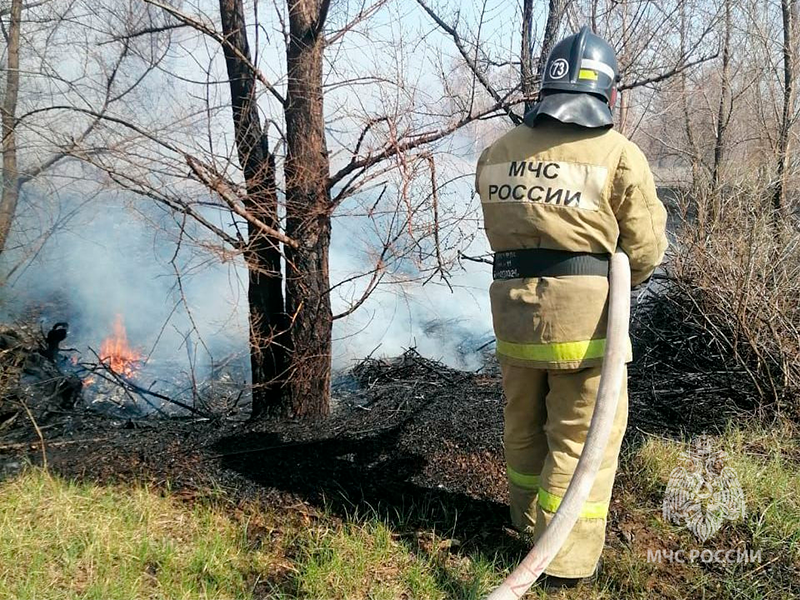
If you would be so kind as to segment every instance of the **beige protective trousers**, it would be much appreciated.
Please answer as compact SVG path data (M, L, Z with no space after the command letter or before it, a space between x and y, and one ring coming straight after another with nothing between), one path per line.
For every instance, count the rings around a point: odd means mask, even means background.
M553 369L549 370L501 364L506 400L504 438L512 522L517 529L531 533L538 539L554 515L567 489L581 454L593 412L600 379L601 366L571 370ZM628 407L626 378L614 424L599 473L581 515L566 542L545 571L548 575L567 578L583 578L593 574L604 547L606 521L620 448L627 422Z

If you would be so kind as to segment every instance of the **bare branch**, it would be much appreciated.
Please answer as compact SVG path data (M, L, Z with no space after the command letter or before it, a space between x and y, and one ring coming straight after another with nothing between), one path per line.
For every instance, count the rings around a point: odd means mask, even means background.
M497 103L486 109L475 114L468 115L435 132L419 135L403 143L386 147L378 152L359 158L355 157L344 167L329 178L328 188L330 189L348 175L360 169L366 169L386 159L394 156L440 140L468 124L504 109L508 106L508 100L501 98Z
M177 19L181 22L210 37L222 45L231 49L237 56L242 61L250 68L258 79L273 96L284 106L286 101L282 94L271 84L262 71L255 66L241 51L240 49L227 42L226 37L219 32L212 26L204 23L180 11L174 7L157 0L143 0L144 2L160 8Z
M428 6L424 0L416 0L425 12L433 19L436 24L452 38L455 45L463 59L474 75L498 106L502 108L515 125L522 124L522 117L518 115L506 104L502 100L500 95L494 88L482 72L474 59L469 53L466 48L461 37L455 27L449 25Z
M224 178L217 173L209 166L202 163L188 154L184 154L185 159L192 172L210 189L216 192L232 211L257 227L266 235L293 248L299 248L298 242L279 231L265 224L239 205L238 196L231 188Z

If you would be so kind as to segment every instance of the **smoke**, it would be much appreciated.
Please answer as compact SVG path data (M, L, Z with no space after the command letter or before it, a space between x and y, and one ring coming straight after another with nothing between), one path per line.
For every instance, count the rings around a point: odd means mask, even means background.
M103 339L110 334L117 315L122 318L130 343L146 355L155 372L159 366L187 368L191 362L203 368L233 352L243 352L242 344L246 339L246 304L242 298L241 268L224 264L188 245L176 247L175 226L170 230L169 218L155 207L109 193L94 198L89 204L73 199L63 200L65 214L73 214L70 219L56 227L37 256L11 277L4 290L3 312L6 320L35 315L46 329L55 321L69 321L70 333L65 345L77 348L85 359L93 359L91 349L98 351ZM31 198L22 198L15 233L36 229L36 211L25 210ZM12 251L3 255L4 269L23 258ZM11 238L11 246L25 246Z
M64 346L77 348L85 360L94 360L90 349L97 351L119 315L124 322L130 344L148 357L146 375L157 380L187 376L191 365L203 377L214 364L235 354L246 372L247 358L247 276L241 261L224 261L219 255L187 242L186 237L202 238L190 225L183 240L176 237L178 228L171 215L141 199L106 192L88 202L79 198L61 199L61 213L72 217L58 222L39 254L14 273L4 290L1 318L7 321L34 314L45 330L58 321L69 321L71 330ZM487 289L491 278L488 266L465 262L448 276L449 285L437 277L424 286L419 283L380 286L354 314L334 322L333 366L342 371L364 356L394 356L413 346L423 355L460 368L478 368L482 358L477 349L492 338ZM355 216L334 220L331 253L332 281L372 268L362 242L352 234L363 226ZM23 196L10 247L29 247L30 231L41 229L40 212L28 209L42 199ZM334 314L347 309L352 298L336 292L332 298ZM23 257L19 252L5 252L0 267L6 271ZM479 255L484 249L485 243L480 236L465 251ZM472 193L465 188L456 195L469 198ZM476 228L475 222L463 226Z
M465 262L462 267L455 267L447 277L447 283L436 277L428 283L390 284L378 288L360 309L345 319L336 321L334 327L334 368L340 370L350 366L352 362L368 355L379 357L395 356L412 347L424 356L457 368L476 369L482 365L483 357L479 349L492 339L488 289L491 279L489 266ZM334 243L332 255L332 273L343 273L353 269L353 256ZM483 250L482 239L463 249L468 254L480 254ZM341 298L337 304L343 305Z

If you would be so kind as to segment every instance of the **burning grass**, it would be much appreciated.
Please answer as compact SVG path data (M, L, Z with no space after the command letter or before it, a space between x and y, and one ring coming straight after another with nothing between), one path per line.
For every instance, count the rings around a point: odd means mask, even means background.
M127 335L122 316L117 314L112 333L101 342L99 360L115 373L129 378L134 376L143 359L143 355L131 347L128 342Z

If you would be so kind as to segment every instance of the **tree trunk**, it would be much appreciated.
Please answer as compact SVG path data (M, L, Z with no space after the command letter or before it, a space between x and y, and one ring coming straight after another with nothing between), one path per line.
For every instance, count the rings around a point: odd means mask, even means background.
M328 183L330 168L324 129L322 74L324 43L322 32L328 5L327 0L300 0L289 4L290 37L287 49L287 89L285 110L287 149L285 166L287 219L287 234L299 243L299 248L287 248L287 312L291 322L291 374L287 384L290 391L290 410L293 416L324 416L329 412L332 317L329 292L329 251L331 227L331 203Z
M783 46L784 88L782 114L778 135L777 152L777 170L775 186L772 199L772 204L776 219L781 218L786 211L785 202L788 154L794 101L794 21L796 0L781 0L783 31Z
M523 11L521 52L521 87L525 102L524 107L525 113L529 112L535 104L535 97L537 82L534 75L532 63L533 59L532 52L532 40L533 10L534 0L524 0Z
M623 41L621 54L619 58L620 71L628 64L628 46L629 38L628 3L623 3L621 7L622 31L622 39ZM618 130L624 135L628 135L627 128L630 101L629 96L634 90L627 90L620 94L618 114L619 114L618 123Z
M3 181L2 195L0 199L0 254L5 248L8 236L15 215L19 194L19 179L17 167L17 155L15 129L20 76L19 69L20 36L21 24L22 0L12 0L10 15L10 21L7 37L8 42L7 53L6 86L2 109L2 123Z
M537 70L537 81L541 81L547 59L552 49L557 41L558 34L565 10L569 0L549 0L548 7L548 11Z
M719 102L715 136L714 157L712 172L712 182L714 193L718 192L721 179L721 169L725 151L725 136L731 99L730 68L730 47L732 22L731 15L731 0L725 0L725 12L722 57L721 90ZM715 208L710 216L712 223L718 214ZM712 199L712 208L717 200Z
M265 235L258 227L248 221L248 245L245 255L248 272L249 331L253 395L253 418L281 410L283 385L286 372L287 321L284 308L281 271L281 253L279 244ZM245 26L243 0L219 0L223 32L227 41L223 46L230 86L236 140L239 162L245 177L247 196L244 201L247 210L258 219L277 231L279 224L274 157L271 153L259 119L256 97L255 74L250 66L250 53Z
M732 26L731 13L731 0L725 0L724 7L722 62L721 81L721 88L716 121L713 160L711 176L711 193L708 198L706 206L708 213L703 222L712 227L716 224L720 216L722 204L722 198L720 194L722 164L725 153L725 136L729 114L731 99L730 68L731 42L731 30Z
M696 139L689 106L686 69L679 74L681 97L680 98L684 121L684 128L688 144L692 174L692 194L697 222L697 230L701 239L705 231L705 205L700 196L701 174L700 151ZM687 16L685 3L680 4L680 53L682 61L687 55Z

